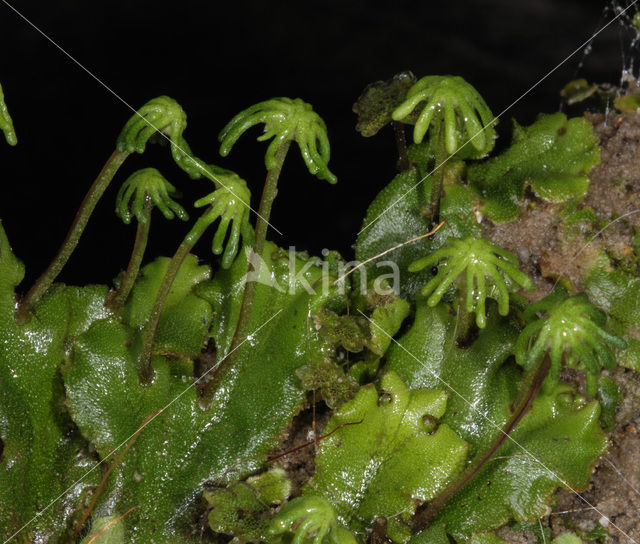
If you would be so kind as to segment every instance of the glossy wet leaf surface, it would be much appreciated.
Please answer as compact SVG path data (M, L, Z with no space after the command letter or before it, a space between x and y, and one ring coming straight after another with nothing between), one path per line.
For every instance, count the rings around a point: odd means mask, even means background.
M71 340L84 332L93 321L104 318L107 314L103 304L107 293L105 285L81 289L57 285L34 309L34 315L27 324L19 325L14 318L15 303L14 286L23 278L23 266L12 253L3 229L0 224L0 433L2 452L0 459L0 534L4 540L29 523L16 538L17 542L52 541L68 532L74 515L98 477L94 472L79 483L74 483L95 464L95 458L88 453L87 445L74 427L66 411L60 369L68 355ZM36 520L32 518L64 492L61 500L45 510Z
M354 399L337 410L327 424L326 432L338 429L321 443L316 459L316 474L304 489L304 493L321 495L333 504L340 520L353 530L365 530L376 516L388 516L398 520L396 532L405 532L407 528L400 525L412 515L417 502L431 499L463 467L469 446L445 424L437 423L446 408L447 396L442 390L420 389L410 390L394 372L383 375L378 390L372 383L362 387Z
M436 542L437 525L442 524L457 541L464 541L477 532L490 531L512 520L536 519L544 512L558 487L584 488L588 484L592 465L606 448L607 440L599 425L600 408L597 402L587 403L575 396L571 386L559 385L546 394L538 396L532 408L501 447L466 486L456 493L440 512L417 542ZM447 424L471 445L471 457L482 452L501 434L501 430L511 416L511 408L522 382L522 372L514 365L512 356L518 332L515 322L503 318L496 320L494 307L492 321L468 347L461 348L451 342L456 319L445 306L430 308L423 302L418 302L416 317L412 328L389 350L387 368L394 370L412 387L440 387L449 391L450 399L441 421ZM530 452L534 458L526 454L520 446Z
M503 445L470 482L446 504L431 525L443 524L456 541L464 541L475 533L494 529L512 520L534 520L544 514L553 501L553 494L558 487L580 491L588 486L592 466L607 447L608 441L599 424L600 407L597 402L587 403L575 395L569 386L560 385L547 395L540 395L529 412Z
M158 335L155 346L157 352L190 358L194 358L199 355L205 340L208 336L212 321L212 310L210 304L192 292L194 287L211 278L210 267L198 264L196 257L190 255L185 260L166 300L158 329ZM144 267L123 310L123 320L134 329L141 329L146 323L150 314L163 277L168 267L169 259L162 257Z
M541 115L532 125L524 127L514 123L512 145L499 156L469 167L468 179L484 201L482 210L492 221L499 223L516 220L526 186L530 186L537 196L544 200L557 202L584 197L589 185L588 172L600 162L600 149L591 124L584 118L567 118L562 112L548 115Z
M479 331L478 336L469 347L459 348L455 341L456 317L446 305L431 308L424 299L417 302L415 318L412 327L391 346L387 354L385 368L395 372L412 388L424 387L447 390L449 397L446 411L442 419L472 445L472 455L490 443L494 433L487 424L487 417L501 428L510 418L509 405L516 400L523 373L510 361L518 333L516 323L509 319L496 319L496 306L490 306L489 324L486 329Z
M366 261L393 247L425 234L431 230L429 219L423 200L423 194L429 191L430 180L423 175L416 169L410 169L398 174L378 195L368 209L356 246L356 259L361 262ZM480 236L480 228L473 217L474 197L469 189L453 185L445 185L441 206L440 218L445 221L445 225L431 238L425 238L399 248L366 265L367 281L389 274L393 271L385 262L392 261L398 266L400 282L400 296L407 298L412 297L431 277L431 270L411 274L407 273L408 266L420 257L427 255L443 246L449 237Z
M134 505L141 505L125 520L128 542L146 542L151 538L177 543L188 537L188 514L205 482L228 482L260 467L284 426L298 410L305 396L294 371L309 359L309 350L316 352L330 348L314 329L309 318L330 295L310 297L302 281L313 283L320 277L320 266L311 266L297 279L289 274L289 254L269 244L263 272L287 288L281 292L268 285L258 285L250 331L266 325L238 349L234 356L233 369L221 377L208 408L202 406L195 387L191 360L157 355L152 359L156 377L150 385L142 386L138 379L136 330L126 324L107 319L96 323L76 341L71 365L65 374L70 410L83 433L93 443L102 457L132 436L146 417L159 409L166 408L140 432L134 444L114 472L98 508L98 514L122 513ZM182 312L180 306L195 297L212 308L191 318L197 321L213 310L215 316L210 343L214 342L219 362L229 346L237 318L247 264L244 254L228 271L221 271L211 283L201 281L206 277L200 267L188 267L176 290L183 298L176 297L168 311ZM154 283L162 267L147 266L145 281ZM161 346L175 331L159 331L157 345ZM298 273L306 264L295 259L293 265Z

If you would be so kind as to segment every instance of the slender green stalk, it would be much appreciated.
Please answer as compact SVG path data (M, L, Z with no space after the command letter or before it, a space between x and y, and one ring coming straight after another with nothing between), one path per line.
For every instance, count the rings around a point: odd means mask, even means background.
M263 251L269 224L269 220L273 203L277 195L277 185L284 161L292 141L286 140L278 149L275 154L275 165L268 171L261 199L256 225L256 241L254 249L255 253L261 256Z
M431 520L435 517L445 504L467 484L493 456L509 437L518 424L528 412L532 406L550 369L551 363L549 356L545 354L545 357L541 358L532 369L525 374L521 390L514 404L514 408L510 419L498 433L495 438L484 450L477 453L471 465L446 487L426 508L419 511L415 514L411 522L412 531L414 534L424 529Z
M436 123L435 127L439 127L435 136L435 155L434 170L432 174L432 179L431 192L429 196L429 206L432 226L436 225L440 220L440 203L442 195L445 170L444 164L448 157L448 155L445 144L445 134L443 129L441 123Z
M472 312L467 311L466 300L466 296L468 288L466 274L460 274L456 282L458 286L456 300L457 311L456 326L456 337L455 339L458 344L465 343L474 324L474 320L472 318Z
M262 261L256 257L262 258L269 224L269 220L273 203L277 195L277 186L283 164L291 142L287 139L278 149L275 154L275 165L268 171L259 208L256 226L256 242L249 259L249 268L253 265L256 272ZM253 301L255 297L256 281L247 281L245 285L241 307L238 321L231 344L229 352L233 352L244 338L248 335ZM223 360L216 373L218 377L222 368L227 367L229 359L233 359L232 355Z
M114 312L119 313L126 301L137 278L146 248L150 229L152 204L148 196L145 206L145 212L149 219L144 223L138 222L135 241L131 256L128 265L118 289L108 305Z
M114 151L107 161L102 170L87 193L80 207L68 233L56 256L24 297L17 310L17 319L22 322L27 320L33 308L50 287L69 259L75 249L95 207L116 173L129 154L125 151Z
M244 200L237 197L235 193L226 187L219 188L209 195L195 202L196 207L207 206L206 210L189 231L176 251L169 263L158 292L148 321L144 329L140 369L140 379L143 383L151 381L153 374L152 362L154 343L163 308L167 297L185 259L191 250L212 223L220 219L220 224L214 238L214 253L218 247L221 253L222 241L226 234L229 222L233 220L239 222L232 227L228 247L222 262L223 268L226 256L235 256L237 248L238 237L243 228L240 222L247 222L246 227L250 228L248 224L248 210L245 203L250 201L250 194L246 188L245 182L233 174L236 180L228 179L227 181L235 183L235 190L244 195Z
M178 248L170 261L166 272L164 276L154 303L151 313L144 330L142 350L140 364L140 379L141 383L148 383L152 380L153 374L152 362L153 352L153 346L164 304L174 282L185 259L195 244L204 233L204 228L200 232L192 237L188 235ZM189 242L185 241L189 238Z
M398 166L400 171L404 171L408 169L410 165L407 148L405 131L402 123L396 121L392 121L392 125L396 141L398 156Z

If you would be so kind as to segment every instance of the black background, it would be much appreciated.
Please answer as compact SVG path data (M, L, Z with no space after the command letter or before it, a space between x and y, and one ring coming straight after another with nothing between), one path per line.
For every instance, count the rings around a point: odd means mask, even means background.
M610 5L601 1L569 0L480 0L370 2L342 0L294 2L256 1L216 2L183 1L179 2L50 0L46 2L10 2L32 22L135 109L156 95L167 94L180 101L190 121L185 136L199 157L235 170L248 181L256 208L264 176L264 143L255 143L258 128L243 137L226 160L217 155L217 133L234 114L253 103L274 96L298 96L313 104L327 123L332 146L331 170L340 178L335 187L308 175L296 149L287 160L271 222L284 233L270 237L284 248L290 245L318 254L323 247L336 248L348 257L368 204L394 174L396 155L392 132L388 128L369 140L357 135L351 106L367 84L410 68L416 75L454 74L463 76L479 90L497 115L611 19ZM56 251L87 188L114 147L115 139L132 111L19 16L0 1L0 77L19 138L17 148L0 145L0 216L16 252L27 264L25 291ZM129 159L100 203L79 248L60 278L71 283L107 282L126 265L136 227L122 225L113 212L115 193L128 174L139 167L156 166L184 193L184 206L211 190L207 181L191 181L173 165L167 149L152 145L144 155ZM615 23L594 41L591 55L580 52L505 113L499 128L502 142L508 142L511 116L527 124L540 112L558 111L560 87L578 75L596 81L618 83L623 65L620 24ZM188 227L154 216L148 257L172 254ZM210 234L195 251L209 260Z

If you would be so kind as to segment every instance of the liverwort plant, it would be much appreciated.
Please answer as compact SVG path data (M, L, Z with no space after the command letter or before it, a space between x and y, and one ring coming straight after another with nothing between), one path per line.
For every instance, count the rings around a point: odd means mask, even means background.
M623 339L608 331L605 327L606 315L591 304L584 293L568 297L562 288L557 288L555 292L527 308L523 316L528 320L532 320L521 333L515 347L515 354L517 362L527 369L531 368L539 358L549 353L551 364L549 379L551 383L557 382L563 366L570 368L581 368L586 371L587 393L591 396L595 396L597 391L597 376L602 369L614 370L617 365L615 358L609 346L619 349L625 349L628 345Z
M229 269L238 252L240 236L251 246L254 239L253 229L249 222L249 209L246 204L250 199L251 194L246 186L246 182L233 172L229 171L221 176L224 181L225 186L217 189L208 195L197 200L193 205L197 208L207 207L206 211L197 221L185 240L190 243L198 238L207 226L220 218L220 223L212 241L212 252L216 255L222 255L221 266ZM230 223L231 230L225 247L224 243Z
M186 126L186 116L179 104L169 97L162 96L148 102L130 118L117 139L116 148L105 164L102 170L88 191L73 222L65 240L53 260L22 300L18 309L18 316L23 321L27 319L32 309L51 286L72 255L96 206L122 164L131 153L143 153L150 138L158 132L171 139L173 157L179 165L183 165L187 159L184 152L186 144L181 136Z
M438 223L440 202L442 196L444 173L443 166L450 156L458 153L465 158L480 158L485 156L494 148L495 132L493 127L496 121L486 103L474 87L458 76L428 76L420 79L410 88L403 103L392 112L392 120L415 124L413 138L416 144L421 143L429 131L435 161L431 191L429 198L432 222ZM420 106L422 108L418 116L414 112Z
M559 373L563 365L587 370L587 394L592 395L595 374L616 367L617 352L629 343L624 360L640 359L635 333L640 323L640 298L623 294L640 290L638 275L615 280L607 267L586 285L591 297L558 292L521 311L517 289L533 290L542 277L524 274L515 255L527 253L494 237L493 222L519 219L526 183L540 199L577 205L589 186L588 173L600 152L589 122L557 115L542 117L530 127L517 127L513 145L498 157L466 167L465 160L479 161L494 147L493 117L479 94L460 77L401 77L390 85L378 84L359 102L360 130L370 136L390 122L402 141L400 122L415 124L413 145L401 149L400 173L371 205L356 253L365 267L382 254L392 256L401 275L400 292L375 290L380 274L358 286L344 279L342 257L332 252L325 260L281 249L267 239L270 215L285 157L295 141L311 174L335 184L324 120L302 99L276 98L258 103L235 116L220 134L220 154L225 157L246 130L263 123L267 174L257 218L252 225L249 184L240 175L195 157L184 138L187 116L180 104L165 95L149 101L124 125L114 152L85 199L65 243L51 265L22 300L16 289L25 273L0 224L0 536L45 544L70 543L216 542L309 544L499 542L495 530L504 525L544 517L559 487L579 492L588 486L592 468L609 443L600 415L604 409L612 428L615 408L614 391L589 401ZM67 286L53 282L75 247L94 207L124 160L158 138L168 139L174 161L191 178L214 183L194 207L201 210L172 256L143 263L154 206L167 218L190 219L177 200L178 190L153 167L137 171L121 184L115 212L126 225L136 218L137 232L131 258L114 285ZM0 127L11 144L15 133L0 93ZM216 229L203 261L191 252L211 226ZM302 451L313 457L314 475L286 458ZM421 174L434 166L437 172L420 195ZM426 240L436 216L442 215L443 227ZM303 445L288 444L301 435L314 437ZM87 469L109 463L102 476Z
M126 225L130 224L131 219L135 216L139 224L146 224L150 222L152 207L157 207L167 220L171 220L176 216L184 221L188 221L189 217L183 207L171 198L177 195L176 189L156 168L147 168L134 172L122 185L116 198L116 213Z
M116 151L89 193L60 255L22 303L23 320L14 315L19 296L14 289L24 275L22 265L14 256L0 226L0 388L4 391L0 399L0 533L5 539L24 528L24 541L77 541L92 526L84 541L95 540L102 530L113 529L109 536L125 538L129 542L174 541L187 535L185 511L203 491L204 483L243 477L264 464L283 429L303 405L306 394L295 373L313 357L337 357L336 347L313 327L314 316L330 303L335 310L346 305L345 294L333 286L320 293L310 293L306 286L330 284L335 275L303 255L291 255L263 239L265 273L290 289L283 293L259 284L249 313L242 313L250 254L255 238L249 215L250 190L238 175L190 156L182 135L187 119L181 107L167 96L152 100L130 119L119 137ZM52 283L76 245L90 214L127 155L145 150L146 143L156 136L170 138L175 161L192 177L204 177L214 182L215 190L197 201L196 208L205 208L172 256L141 266L153 205L167 216L188 217L176 200L174 187L154 169L140 170L123 183L116 205L117 213L126 224L136 217L139 229L133 256L116 291L106 286L72 287ZM328 142L317 143L322 120L306 105L299 116L294 115L278 153L283 157L291 141L296 140L327 177ZM260 340L234 350L234 369L244 369L243 377L217 375L209 404L197 388L200 357L213 367L230 353L233 339L243 327L261 331ZM188 254L207 229L218 222L211 249L222 257L212 282L212 268ZM108 458L110 466L102 481L97 473L63 492L79 476L78 472ZM171 407L169 419L149 434L141 426L160 416L163 407ZM56 496L64 500L47 514L34 517L42 505L54 504ZM125 442L126 446L116 457L110 458ZM272 167L268 180L278 180Z
M303 544L307 541L312 540L314 544L319 544L326 542L333 544L350 544L356 540L349 531L343 531L348 537L347 539L341 538L340 530L337 523L336 514L331 503L319 496L312 496L288 502L273 519L269 528L269 534L274 537L293 532L292 544Z
M265 124L265 133L257 139L263 141L273 138L267 149L265 156L265 164L268 172L259 208L257 214L255 244L250 260L256 270L258 257L262 259L272 206L277 194L277 185L286 155L292 142L296 141L310 173L333 184L337 182L337 178L329 170L330 147L325 123L310 105L299 99L280 97L258 103L237 114L222 130L219 135L221 156L226 156L243 133L250 128L258 124ZM255 294L255 282L250 282L245 286L239 322L231 349L235 348L242 337L248 333L246 326Z
M33 308L49 289L68 261L78 244L92 214L96 206L115 175L128 156L129 152L116 150L111 155L84 198L82 203L64 241L53 260L30 289L21 301L17 311L18 318L22 321L28 320Z
M111 308L117 310L123 306L128 297L137 277L147 244L149 234L152 208L156 206L168 221L176 216L185 222L190 218L183 207L171 198L177 193L175 187L168 182L156 168L145 168L134 173L123 183L116 198L116 214L127 226L131 221L132 217L136 217L138 224L134 246L130 260L119 287L110 304Z
M309 172L321 179L325 179L331 183L335 183L337 179L328 168L330 149L325 123L319 115L313 111L312 106L299 99L281 97L258 103L237 114L219 134L221 156L227 156L241 135L250 128L258 124L265 124L265 133L257 138L260 142L273 138L265 154L265 164L268 172L257 219L255 254L261 256L268 227L272 205L277 193L277 185L284 161L292 141L296 141Z
M315 175L332 183L336 183L337 178L328 168L330 147L325 123L319 115L313 111L312 106L298 98L294 99L282 97L258 103L237 114L219 134L221 156L227 156L234 144L245 131L258 124L265 124L265 133L258 137L258 141L265 141L273 138L267 149L265 156L265 163L268 170L272 171L278 167L277 153L288 142L296 140L303 158L311 174Z
M151 363L154 341L165 301L178 274L185 260L194 246L210 225L221 219L213 239L212 248L214 254L222 253L224 239L231 223L231 231L221 263L223 268L229 268L238 251L238 245L241 233L245 240L253 240L252 228L249 222L249 210L246 203L250 201L250 193L244 180L229 170L222 178L221 187L196 202L195 207L206 207L205 211L199 218L187 234L170 261L166 272L159 289L149 320L145 328L141 361L141 378L145 381L151 379L152 372Z
M164 135L169 141L172 155L177 165L194 178L202 177L202 170L192 156L191 151L183 135L187 125L187 116L179 103L169 96L160 96L151 100L141 107L129 120L117 140L117 150L141 154L145 151L147 142L158 133Z
M463 240L453 239L444 247L427 256L417 260L409 266L409 271L416 272L439 263L437 274L423 287L421 294L427 298L428 306L434 306L438 304L448 288L456 282L460 299L459 308L468 313L475 312L477 326L483 329L486 325L485 299L490 296L498 301L499 314L505 316L509 311L509 297L510 283L531 291L535 288L532 280L518 268L519 264L518 259L511 253L497 246L487 239L468 238ZM493 288L487 291L487 283Z

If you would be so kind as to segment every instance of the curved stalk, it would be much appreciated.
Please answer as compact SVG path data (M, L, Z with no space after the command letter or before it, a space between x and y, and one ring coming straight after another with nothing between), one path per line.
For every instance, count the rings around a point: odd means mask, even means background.
M277 186L282 167L291 142L287 139L278 149L275 154L275 165L268 171L260 203L256 225L256 243L250 255L248 266L253 266L256 271L262 261L263 254L272 206L277 194ZM224 373L220 371L229 366L228 360L234 357L235 350L248 334L250 322L252 304L255 297L256 287L256 281L246 281L238 321L229 350L230 356L222 360L216 372L216 382Z
M444 130L441 123L436 123L435 126L439 127L435 136L435 160L432 175L432 180L431 191L429 197L429 206L432 226L436 225L440 219L440 203L443 191L444 177L445 172L444 167L445 162L448 158L448 154L446 150Z
M164 304L174 282L185 259L212 222L201 220L208 215L207 210L187 234L170 261L157 294L151 313L144 330L140 367L140 382L149 384L153 375L152 361L153 353L153 346Z
M260 201L260 206L256 223L256 239L254 247L251 251L247 265L247 273L252 265L256 273L262 261L263 253L269 227L269 219L274 201L278 193L278 182L284 161L292 141L287 139L277 150L274 155L275 161L273 167L269 169ZM207 384L207 391L213 391L224 375L227 369L231 367L239 345L248 336L251 319L251 310L256 292L256 281L247 281L244 287L238 320L228 352L229 356L221 359L219 364L213 374L213 380Z
M47 268L31 288L20 303L17 312L17 319L22 322L26 321L33 308L50 287L69 259L75 249L95 207L116 173L129 154L125 151L114 151L108 160L87 193L79 209L68 233L58 252Z
M142 351L140 362L140 379L141 383L150 383L153 376L152 360L153 354L153 346L164 304L174 282L185 259L206 229L203 229L191 238L191 232L180 245L170 261L166 272L164 276L154 303L151 313L144 330L143 337Z
M457 318L456 336L455 341L459 344L465 344L473 327L475 324L472 318L471 312L467 311L466 302L466 295L468 286L466 274L460 274L456 282L457 284L456 308Z
M491 458L504 443L518 424L528 412L537 396L548 373L551 363L550 358L546 354L525 376L522 388L514 407L512 416L493 441L484 451L477 453L473 462L458 478L454 480L425 508L416 513L411 522L412 531L414 534L423 530L431 520L435 517L445 504L467 484Z
M391 122L394 132L398 154L398 165L400 172L408 169L410 165L407 148L405 131L402 123L395 121Z
M146 248L150 229L152 204L147 196L147 201L145 205L145 211L148 217L146 223L138 223L134 245L128 265L118 289L111 300L108 305L114 312L119 313L126 301L130 293L137 278Z
M279 147L275 154L275 165L268 171L259 208L259 213L256 224L256 241L254 249L254 253L262 256L267 233L272 206L277 194L277 186L279 178L285 158L291 143L289 139Z

